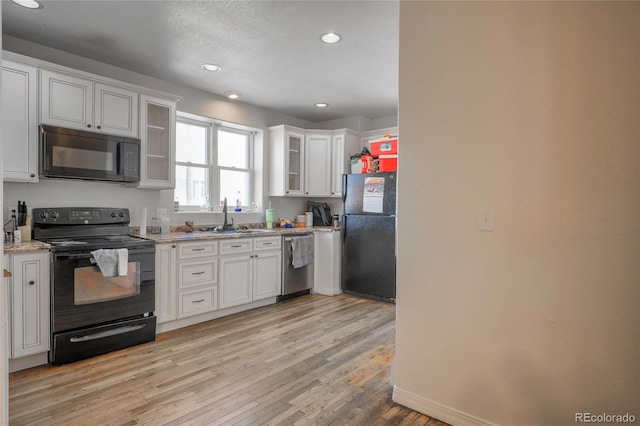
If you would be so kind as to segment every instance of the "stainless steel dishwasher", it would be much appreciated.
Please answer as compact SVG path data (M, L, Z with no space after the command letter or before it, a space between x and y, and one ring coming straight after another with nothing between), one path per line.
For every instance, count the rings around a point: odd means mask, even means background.
M306 234L297 234L294 236L283 236L282 247L282 293L277 300L281 301L310 293L314 283L314 270L313 263L300 267L294 269L293 262L293 254L292 243L294 238L312 235L310 232Z

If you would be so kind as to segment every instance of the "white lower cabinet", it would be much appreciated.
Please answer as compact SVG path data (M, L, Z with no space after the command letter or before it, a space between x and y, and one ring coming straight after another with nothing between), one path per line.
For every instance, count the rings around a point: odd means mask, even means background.
M314 293L330 296L334 296L341 293L341 232L338 230L330 232L317 232L315 235L314 258Z
M217 309L218 255L218 241L208 241L179 243L178 268L178 319L213 311Z
M247 309L257 306L253 302L274 298L281 294L282 263L281 244L281 236L236 238L156 244L156 315L158 324L167 323L161 328L165 330L197 323L197 315L212 313L201 317L205 320L225 315L222 309L237 307L229 313L243 310L241 305L247 305Z
M281 236L274 237L260 237L248 239L223 241L221 245L220 272L220 308L227 308L255 301L278 296L281 292Z
M281 294L282 269L281 236L275 237L254 238L254 269L253 292L253 300L259 300L271 297L275 297Z
M176 304L177 294L177 259L176 254L177 248L177 244L173 243L167 244L156 244L155 265L155 281L156 285L155 294L155 313L158 324L178 319L177 318L177 308Z
M11 315L10 319L11 341L11 358L16 358L48 351L50 346L50 284L49 251L25 254L12 254L10 262L12 273L10 290L11 296Z
M220 308L226 308L243 304L248 303L252 301L253 259L251 254L221 257L220 262L220 280L221 284L220 291Z

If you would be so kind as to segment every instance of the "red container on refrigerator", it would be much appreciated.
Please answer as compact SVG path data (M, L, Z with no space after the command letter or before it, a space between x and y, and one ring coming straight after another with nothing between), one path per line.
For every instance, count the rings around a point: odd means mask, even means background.
M371 155L375 157L377 156L384 155L397 154L398 139L396 138L388 139L383 139L375 141L369 141L371 149L370 148Z
M379 172L390 172L397 171L397 158L398 158L397 154L382 154L378 156L379 162Z

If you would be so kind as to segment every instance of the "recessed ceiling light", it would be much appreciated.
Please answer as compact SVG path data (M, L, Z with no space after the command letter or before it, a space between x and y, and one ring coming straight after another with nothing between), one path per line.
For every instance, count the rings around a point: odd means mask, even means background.
M31 9L37 9L41 7L40 3L34 0L12 0L14 3L23 7Z
M320 108L325 108L329 106L329 104L327 103L317 103L316 102L315 107Z
M208 71L212 71L214 72L219 71L223 68L219 65L215 64L204 64L203 63L202 68Z
M325 43L329 44L333 44L339 42L341 39L340 35L330 32L326 33L321 36L321 40Z
M241 96L236 92L226 92L224 93L227 98L234 100L239 98Z

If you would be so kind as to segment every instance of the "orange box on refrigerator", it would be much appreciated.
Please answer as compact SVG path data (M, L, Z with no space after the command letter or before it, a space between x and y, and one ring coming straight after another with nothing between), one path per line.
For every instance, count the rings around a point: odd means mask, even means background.
M372 156L376 156L393 154L397 154L398 145L398 141L397 137L392 139L385 139L373 141L369 142L371 147L370 151Z
M379 160L379 172L388 172L397 171L397 158L398 158L397 154L382 154L378 156Z

